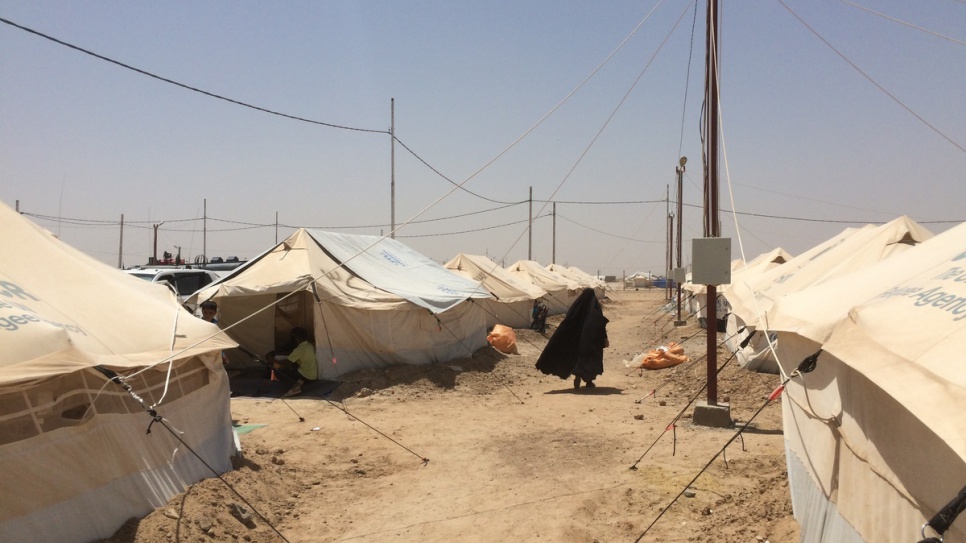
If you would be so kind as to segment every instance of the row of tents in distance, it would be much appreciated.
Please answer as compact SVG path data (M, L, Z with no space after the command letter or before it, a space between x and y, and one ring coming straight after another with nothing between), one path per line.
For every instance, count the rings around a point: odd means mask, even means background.
M219 304L219 325L193 317L172 290L93 260L0 202L0 328L4 349L0 350L0 479L8 491L0 493L0 541L84 542L111 536L128 518L145 515L196 481L227 471L236 448L229 406L229 383L220 353L239 347L261 354L288 340L291 328L298 326L314 332L321 377L334 378L355 369L446 361L469 356L486 344L487 329L498 323L517 328L528 328L534 299L545 299L551 314L564 313L580 291L592 287L603 298L605 283L575 268L521 261L503 269L484 256L459 254L444 266L392 239L301 230L193 295L192 303L213 299ZM165 420L147 435L144 429L157 422L155 413ZM179 433L163 431L169 422Z

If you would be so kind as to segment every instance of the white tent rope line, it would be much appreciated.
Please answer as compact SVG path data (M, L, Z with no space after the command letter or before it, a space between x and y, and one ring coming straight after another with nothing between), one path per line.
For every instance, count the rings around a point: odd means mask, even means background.
M280 537L285 541L289 541L284 535L241 494L230 484L196 451L178 435L184 432L177 431L170 425L168 420L159 414L155 408L147 406L141 397L136 394L131 386L126 382L122 376L102 366L94 367L108 378L108 383L113 382L122 387L141 407L145 412L151 416L152 420L147 429L147 433L151 433L151 427L156 421L164 428L196 458L250 508Z
M719 455L723 454L728 446L729 446L747 429L749 425L769 404L775 400L787 384L795 377L802 377L804 374L814 370L814 359L810 368L806 368L806 364L811 358L817 359L822 350L804 359L796 370L795 370L786 378L782 382L769 396L766 400L744 425L741 426L737 431L712 457L693 479L684 486L679 494L666 506L661 511L658 515L644 531L635 541L635 543L640 542L650 529L664 514L668 510L673 506L689 487L701 477Z
M720 92L716 94L718 101L718 106L717 110L719 127L721 132L722 156L724 162L726 182L732 209L736 209L730 172L722 109L720 96ZM775 349L774 343L771 339L767 325L767 316L763 314L758 304L757 292L745 283L754 294L752 298L759 322L765 324L764 335L769 349L777 362L778 372L784 380L790 376L786 374ZM735 225L735 232L742 261L747 262L737 213L732 214ZM711 40L711 45L713 60L717 66L717 59L716 40ZM714 83L720 90L720 82L717 78ZM717 70L715 70L716 77L720 77Z
M315 281L312 284L312 292L316 300L316 302L325 332L326 338L330 353L331 360L333 364L337 363L329 332L328 326L325 320L325 315L322 309L322 301L319 297Z

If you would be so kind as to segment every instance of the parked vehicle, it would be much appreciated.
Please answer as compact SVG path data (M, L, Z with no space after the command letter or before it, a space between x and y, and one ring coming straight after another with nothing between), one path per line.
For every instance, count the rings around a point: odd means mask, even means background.
M194 292L221 278L221 272L205 269L174 267L167 268L161 267L137 267L131 269L123 270L127 273L150 282L161 283L166 283L175 291L183 305ZM189 310L193 311L198 308L185 305Z

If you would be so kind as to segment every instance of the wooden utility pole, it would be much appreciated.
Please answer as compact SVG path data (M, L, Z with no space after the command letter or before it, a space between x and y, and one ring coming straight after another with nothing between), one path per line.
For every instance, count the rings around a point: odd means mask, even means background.
M718 0L708 0L707 5L706 96L706 132L705 137L706 145L707 169L705 179L705 202L704 225L705 237L720 237L718 217L718 141L719 127L718 102L719 98L718 87ZM708 405L717 405L717 298L716 285L707 285L707 347Z

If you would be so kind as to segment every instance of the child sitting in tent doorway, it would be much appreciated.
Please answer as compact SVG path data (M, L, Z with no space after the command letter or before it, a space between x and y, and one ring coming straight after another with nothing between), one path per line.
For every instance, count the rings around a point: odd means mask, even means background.
M291 334L292 340L295 347L289 355L276 355L273 366L276 377L285 383L292 385L283 395L283 397L295 396L302 392L302 386L307 381L315 381L318 377L318 368L316 360L314 345L310 342L308 332L303 328L297 327L292 329Z
M536 299L534 302L531 314L532 318L531 329L535 330L542 334L546 334L546 321L549 310L548 306L540 299Z

